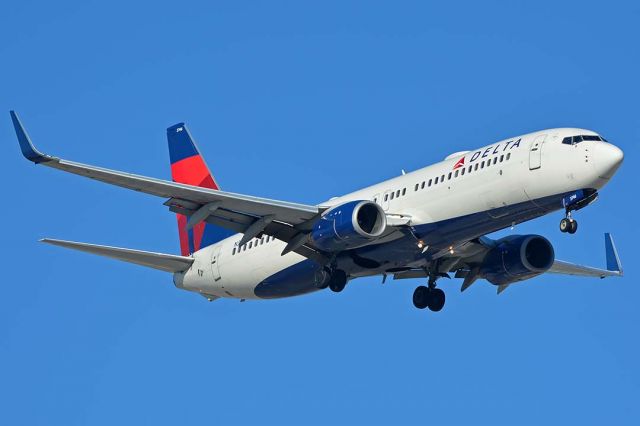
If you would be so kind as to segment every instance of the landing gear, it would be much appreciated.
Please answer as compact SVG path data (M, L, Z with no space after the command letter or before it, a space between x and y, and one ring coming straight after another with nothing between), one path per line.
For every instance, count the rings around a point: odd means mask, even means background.
M345 287L347 283L347 276L345 272L341 270L337 269L332 274L328 284L329 288L334 292L338 293L342 291Z
M413 296L413 303L416 308L421 309L425 309L429 304L430 296L428 287L424 286L420 286L415 289Z
M436 288L431 291L431 299L428 307L431 311L435 312L439 312L444 307L446 298L443 290Z
M440 311L444 307L446 298L444 291L435 287L435 279L430 279L428 287L424 286L420 286L415 289L413 296L413 303L416 308L420 309L424 309L428 307L430 311L436 312Z
M568 216L569 217L563 218L560 222L560 230L564 233L575 234L578 228L578 224L577 221Z

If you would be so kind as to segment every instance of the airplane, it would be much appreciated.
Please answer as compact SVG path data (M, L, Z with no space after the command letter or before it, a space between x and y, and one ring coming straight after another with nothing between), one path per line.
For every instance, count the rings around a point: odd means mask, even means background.
M485 235L558 211L564 212L559 231L573 235L579 226L572 214L596 201L600 191L611 179L623 162L623 151L592 130L573 128L548 129L513 137L470 151L452 153L442 161L316 205L309 205L223 191L218 185L184 122L167 128L172 182L74 162L38 152L15 111L10 113L22 153L30 162L167 199L163 204L177 216L181 256L46 238L42 242L124 261L172 273L175 287L202 295L210 301L221 298L250 299L273 299L302 295L328 288L339 294L349 282L360 277L381 276L383 284L390 275L394 280L425 279L412 294L414 307L439 312L445 304L445 293L437 284L441 278L462 278L461 292L481 278L496 286L498 295L513 284L547 273L603 278L624 276L621 263L611 235L605 234L606 269L584 266L556 259L553 245L542 235L511 235L494 241Z

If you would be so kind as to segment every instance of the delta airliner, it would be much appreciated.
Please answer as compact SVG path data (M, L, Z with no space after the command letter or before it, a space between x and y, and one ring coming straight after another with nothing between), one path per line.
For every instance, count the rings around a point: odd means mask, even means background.
M177 216L181 256L53 239L43 242L125 261L172 273L175 286L208 298L269 299L301 295L324 289L341 292L349 281L359 277L379 275L382 279L419 279L425 282L414 290L413 303L416 308L440 311L445 303L445 294L437 285L440 278L461 278L463 291L481 278L496 286L498 294L513 284L547 273L553 273L602 278L624 274L611 235L605 234L606 269L584 266L558 260L551 242L541 235L512 235L494 241L484 235L545 215L562 212L559 231L574 234L579 227L573 213L593 203L623 162L623 152L594 131L575 128L554 128L514 137L470 151L458 152L437 163L314 206L222 191L216 183L184 122L167 128L172 182L73 162L38 152L15 113L10 112L22 153L31 162L167 199L163 204Z

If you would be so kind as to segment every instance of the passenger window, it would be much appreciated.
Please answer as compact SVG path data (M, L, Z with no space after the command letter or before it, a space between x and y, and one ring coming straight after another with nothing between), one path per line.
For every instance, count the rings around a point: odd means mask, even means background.
M439 179L437 176L435 179L435 184L438 184Z
M421 189L424 189L425 185L425 181L423 181L421 185Z
M432 184L432 179L429 179L428 184L429 188Z
M452 172L449 172L448 175L448 180L450 180L452 176Z
M456 170L454 176L456 178L457 178L459 174L459 170Z
M250 250L252 248L253 242L251 242L253 241L249 242L248 247Z
M406 188L403 188L402 193L403 196L406 195Z
M509 152L506 156L506 160L508 161L510 159L511 155Z
M465 174L465 170L467 169L463 168L461 170L461 175L463 176Z
M494 166L497 162L498 158L496 157L494 157L493 162Z
M418 191L419 187L419 184L415 184L415 188L414 191Z
M235 255L236 253L236 248L234 247L232 251L232 255Z
M384 201L387 201L388 199L388 195L390 194L385 194L384 199Z
M390 198L392 201L394 198L395 192L392 192Z
M468 173L471 173L473 169L473 167L471 164L468 168Z
M442 175L440 181L443 182L444 182L445 178L445 175Z
M482 161L481 165L481 169L483 169L485 165L485 161Z
M400 190L397 190L396 193L396 197L397 199L400 195Z
M480 164L476 163L474 169L476 172L478 169L479 165Z
M501 155L500 158L500 160L498 161L503 162L504 158L504 155Z

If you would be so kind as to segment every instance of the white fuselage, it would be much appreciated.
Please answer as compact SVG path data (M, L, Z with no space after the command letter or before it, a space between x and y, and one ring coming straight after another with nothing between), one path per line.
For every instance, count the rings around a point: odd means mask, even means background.
M585 188L601 189L616 171L609 158L616 155L614 146L603 141L585 141L574 145L561 143L565 137L575 135L597 135L593 132L583 129L561 128L541 131L503 140L476 150L452 155L443 161L328 201L319 205L323 207L332 207L354 200L371 200L380 205L389 217L405 218L412 227L433 224L482 212L499 215L502 207L508 215L508 207L525 203L536 203L536 200ZM307 259L296 253L281 255L286 243L270 237L255 238L239 250L237 245L243 234L237 234L192 254L195 262L188 271L174 275L174 283L180 288L215 297L258 298L255 293L256 286L268 278ZM467 230L466 238L471 239L486 233L487 229ZM352 277L384 273L376 269L369 271L353 271ZM393 259L393 266L407 266L416 259ZM492 231L504 228L509 218L503 218ZM383 251L385 241L375 241ZM514 217L513 222L520 222L522 218Z

